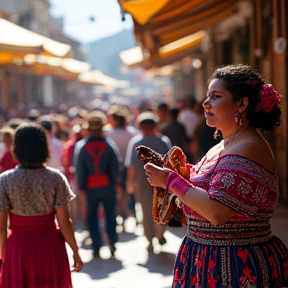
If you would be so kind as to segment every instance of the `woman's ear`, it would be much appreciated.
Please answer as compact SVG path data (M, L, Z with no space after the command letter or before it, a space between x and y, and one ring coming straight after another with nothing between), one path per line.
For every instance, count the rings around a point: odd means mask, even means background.
M249 99L247 97L243 97L239 102L239 111L240 113L244 112L247 108L249 103Z

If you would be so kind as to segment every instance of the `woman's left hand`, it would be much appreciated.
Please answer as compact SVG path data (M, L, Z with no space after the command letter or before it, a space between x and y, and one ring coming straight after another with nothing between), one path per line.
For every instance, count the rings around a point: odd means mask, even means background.
M148 176L147 180L150 185L153 186L157 187L166 188L163 184L163 180L167 172L168 174L170 170L165 168L162 168L151 163L148 163L144 165L144 169L146 170L146 175Z
M73 264L74 269L70 272L78 272L82 269L83 265L83 263L81 259L81 258L78 253L76 254L73 255L74 262L74 266Z

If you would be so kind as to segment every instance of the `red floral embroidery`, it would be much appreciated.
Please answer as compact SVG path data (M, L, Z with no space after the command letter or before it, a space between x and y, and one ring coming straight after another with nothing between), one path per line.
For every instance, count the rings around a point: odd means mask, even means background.
M192 278L191 276L191 285L195 285L196 283L196 276L195 274Z
M237 254L240 259L242 259L242 260L245 264L247 260L247 257L248 253L246 249L244 250L241 248L240 247L237 251Z
M180 258L180 262L183 263L185 263L186 259L186 255L187 249L188 247L185 245L182 250Z
M251 274L251 270L247 267L246 267L242 270L244 275L239 278L240 282L245 283L247 281L249 281L249 283L254 284L256 283L256 277L252 275Z
M208 267L209 271L212 270L215 266L215 261L214 260L210 258L208 263Z
M273 270L272 275L273 278L278 278L277 268L276 267L275 260L273 256L269 256L269 258L268 258Z
M243 272L246 277L250 277L251 270L247 267L246 266L243 270Z
M181 280L181 276L180 269L176 268L175 271L174 275L174 279L177 281L180 281Z

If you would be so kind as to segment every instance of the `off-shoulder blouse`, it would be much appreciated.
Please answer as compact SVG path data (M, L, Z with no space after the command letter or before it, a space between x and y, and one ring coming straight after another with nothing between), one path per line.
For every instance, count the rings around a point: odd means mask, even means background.
M221 202L237 212L237 214L230 221L249 220L266 220L271 218L274 209L277 204L279 193L278 177L276 173L268 170L260 164L249 159L238 155L224 155L215 160L210 161L205 160L197 165L192 166L190 170L190 182L194 185L202 188L206 190L209 197ZM197 218L205 220L201 216L187 207L185 207L186 213Z

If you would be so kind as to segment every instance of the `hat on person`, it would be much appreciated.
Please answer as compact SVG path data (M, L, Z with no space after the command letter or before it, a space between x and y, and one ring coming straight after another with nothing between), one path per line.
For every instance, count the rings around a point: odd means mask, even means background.
M160 120L159 116L158 116L154 113L149 111L145 111L140 114L139 115L136 120L136 122L138 125L141 124L157 124Z
M24 122L22 119L18 118L11 118L6 124L12 128L15 129Z
M32 109L28 111L27 115L27 119L31 121L35 121L39 118L41 114L40 114L39 110L36 109Z
M7 126L3 126L0 130L1 133L4 134L9 134L10 136L14 136L15 132L15 129L11 128L13 127Z
M82 128L90 130L97 130L103 128L104 124L105 126L107 122L107 118L105 114L101 111L95 111L88 114L87 118L87 122L86 122L82 124Z
M53 126L52 124L53 120L51 115L49 114L47 115L43 115L41 116L39 121L41 126L46 130L50 132L52 131L52 126Z

